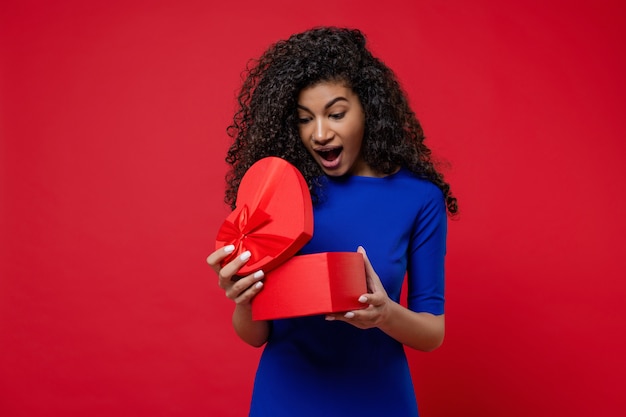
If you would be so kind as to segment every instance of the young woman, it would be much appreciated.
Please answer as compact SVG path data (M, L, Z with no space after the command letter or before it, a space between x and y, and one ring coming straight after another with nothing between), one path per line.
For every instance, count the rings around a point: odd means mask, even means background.
M446 244L447 213L455 214L458 205L442 175L435 169L419 123L392 71L367 50L365 37L358 30L324 27L297 34L270 47L248 70L239 98L239 109L228 132L234 139L226 160L232 167L227 179L226 202L233 206L242 176L253 163L266 156L279 156L296 166L307 180L314 202L314 236L300 253L360 250L365 260L368 292L359 298L365 309L334 314L270 321L252 321L251 302L263 288L263 270L234 281L233 277L250 256L246 252L220 269L220 263L234 248L229 245L210 254L207 262L219 274L219 285L235 303L232 323L240 338L254 346L265 346L255 380L250 416L417 416L416 400L403 345L427 352L439 347L444 338L444 260ZM398 303L405 273L408 280L407 309Z

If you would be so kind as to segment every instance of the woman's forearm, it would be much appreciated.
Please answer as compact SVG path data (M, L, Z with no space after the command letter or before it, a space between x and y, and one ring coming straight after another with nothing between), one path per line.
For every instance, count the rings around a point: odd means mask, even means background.
M407 346L422 351L432 351L439 347L443 342L445 331L445 315L435 315L423 312L417 313L410 310L397 303L393 303L390 307L387 319L379 325L380 329L387 334Z
M237 304L233 313L232 319L233 327L240 338L247 343L255 347L260 347L268 340L270 325L268 321L254 321L252 318L251 304L241 305Z

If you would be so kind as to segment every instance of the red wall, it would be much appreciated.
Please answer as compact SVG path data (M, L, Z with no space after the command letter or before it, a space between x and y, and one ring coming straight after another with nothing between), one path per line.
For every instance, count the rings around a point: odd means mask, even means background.
M109 2L6 0L0 6L0 410L1 416L245 416L259 351L242 344L230 329L230 305L204 261L226 210L222 202L226 127L234 108L234 94L247 59L258 54L274 40L319 24L358 26L369 36L373 50L397 71L426 130L430 146L450 164L446 171L461 204L461 216L450 223L447 268L447 337L443 347L434 353L409 353L423 416L622 416L626 408L622 393L626 351L624 166L626 129L622 119L626 107L625 2L615 0L555 1L361 1L299 4L283 2L138 1Z

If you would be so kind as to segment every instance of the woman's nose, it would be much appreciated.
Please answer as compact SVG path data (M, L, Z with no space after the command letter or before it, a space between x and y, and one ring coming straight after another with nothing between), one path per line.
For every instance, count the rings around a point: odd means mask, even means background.
M325 143L329 141L333 138L332 133L328 127L323 120L318 120L316 124L312 139L318 143Z

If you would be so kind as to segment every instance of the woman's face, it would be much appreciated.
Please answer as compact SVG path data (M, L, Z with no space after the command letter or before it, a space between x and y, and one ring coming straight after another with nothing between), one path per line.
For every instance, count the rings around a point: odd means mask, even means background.
M347 174L363 176L375 175L362 158L361 150L365 126L365 116L358 96L341 82L322 82L303 89L299 94L298 101L299 134L304 145L325 173L330 176L339 176Z

